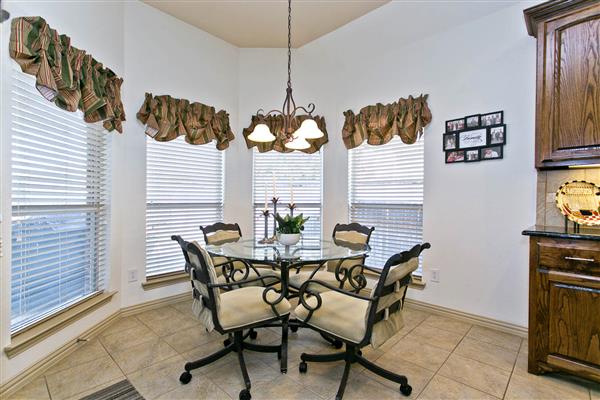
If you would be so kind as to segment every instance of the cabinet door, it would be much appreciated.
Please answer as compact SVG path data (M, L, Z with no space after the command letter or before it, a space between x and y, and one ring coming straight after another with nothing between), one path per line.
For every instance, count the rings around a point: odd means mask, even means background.
M537 131L538 147L537 167L596 163L600 163L600 2L593 6L547 22L542 25L543 34L538 36L541 55L538 60L538 77L542 75L542 81L538 80L538 123Z
M558 355L600 366L600 289L579 285L551 282L550 286L549 323L549 353Z

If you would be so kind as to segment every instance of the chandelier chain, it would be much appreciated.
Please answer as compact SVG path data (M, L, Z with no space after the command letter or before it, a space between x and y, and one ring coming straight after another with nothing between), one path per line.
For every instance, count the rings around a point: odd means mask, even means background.
M288 88L291 88L291 0L288 0L288 80L287 84Z

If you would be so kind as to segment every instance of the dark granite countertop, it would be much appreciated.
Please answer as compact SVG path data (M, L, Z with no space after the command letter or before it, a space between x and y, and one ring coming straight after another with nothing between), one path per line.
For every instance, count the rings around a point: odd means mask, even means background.
M565 226L553 226L535 225L523 231L522 234L529 236L536 236L554 238L572 239L591 240L600 241L600 228L596 228L580 226L577 231L574 230L573 223L569 222L568 228L565 230Z

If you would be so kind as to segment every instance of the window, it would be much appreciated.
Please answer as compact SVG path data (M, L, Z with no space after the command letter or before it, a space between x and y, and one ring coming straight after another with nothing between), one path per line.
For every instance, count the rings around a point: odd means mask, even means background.
M107 258L109 195L109 147L110 135L98 124L86 124L80 112L67 112L44 99L35 88L35 78L25 74L13 67L11 82L11 241L11 332L14 333L103 289Z
M178 244L170 239L172 235L180 235L189 241L202 237L199 226L223 221L224 175L224 159L223 152L216 149L214 143L202 145L188 144L182 136L169 142L159 142L147 136L146 180L146 277L175 272L183 272L184 268L181 250Z
M253 174L254 234L256 238L262 238L264 234L264 218L261 211L264 209L265 193L267 194L270 210L272 211L272 204L270 200L273 194L273 178L276 182L277 194L280 198L278 205L278 213L282 215L289 213L287 206L291 198L291 184L293 178L294 192L294 199L296 206L295 215L301 213L311 218L307 221L303 235L303 241L306 245L321 240L321 192L322 160L321 151L310 154L301 152L281 153L274 151L260 153L254 148ZM273 235L273 217L269 221L269 235Z
M373 249L366 262L369 266L381 268L391 255L408 249L422 241L424 164L424 143L422 139L411 145L404 144L398 136L388 143L380 146L364 144L350 151L349 160L349 200L350 220L362 224L376 227L369 242ZM421 275L421 268L414 274Z

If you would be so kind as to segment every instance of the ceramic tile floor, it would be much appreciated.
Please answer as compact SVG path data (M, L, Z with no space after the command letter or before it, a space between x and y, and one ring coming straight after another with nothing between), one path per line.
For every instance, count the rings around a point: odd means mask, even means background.
M193 372L193 380L187 385L181 385L178 380L185 361L200 358L221 348L223 338L215 333L207 333L191 316L190 303L186 301L121 319L111 325L96 338L82 346L15 394L11 399L78 399L119 381L126 377L146 399L236 399L243 385L235 354L231 354L216 363ZM600 400L600 385L560 375L536 376L527 373L527 343L519 337L412 309L405 308L405 328L379 349L362 349L365 355L387 369L407 375L413 388L412 399L561 399ZM299 374L297 366L301 352L328 352L333 351L318 335L306 328L290 334L288 374L282 375L275 355L247 351L245 356L252 382L252 399L306 399L329 400L334 398L342 372L342 363L309 364L308 374ZM344 399L404 399L396 386L355 365L352 370ZM258 342L265 344L280 341L278 330L268 328L259 330Z

